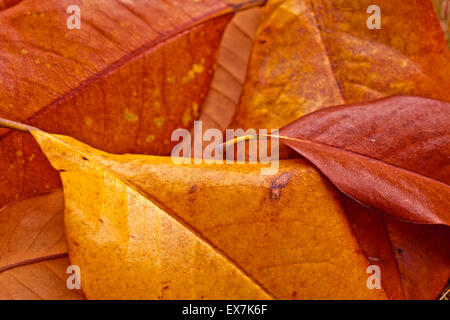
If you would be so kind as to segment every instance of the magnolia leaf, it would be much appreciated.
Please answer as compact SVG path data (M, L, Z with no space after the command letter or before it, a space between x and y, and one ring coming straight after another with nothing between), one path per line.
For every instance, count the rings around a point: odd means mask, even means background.
M186 299L406 298L435 299L450 276L449 232L448 225L448 107L447 103L418 98L403 97L363 104L330 108L304 117L282 129L283 141L314 163L346 196L342 194L306 160L282 160L277 176L260 176L261 165L174 165L170 158L139 155L115 155L99 151L67 136L49 134L29 126L1 120L8 127L31 132L40 144L24 133L0 130L0 161L5 178L0 180L0 207L25 195L59 186L59 179L38 146L61 174L64 183L66 207L65 220L71 263L81 266L84 295L89 298ZM64 31L66 17L64 3L53 1L39 9L29 1L0 0L0 41L6 44L1 52L0 93L0 116L41 127L49 132L69 134L89 144L116 153L168 154L172 146L168 137L174 128L187 127L200 115L207 128L225 128L238 101L246 73L251 41L259 21L259 8L248 11L231 21L221 42L217 67L215 63L221 35L234 11L261 4L265 1L238 0L172 3L156 1L74 1L82 8L86 30ZM332 105L365 101L394 94L413 94L449 101L449 54L428 3L381 2L382 30L366 29L366 1L274 1L269 1L255 44L243 97L232 126L275 129L310 112ZM5 214L0 221L0 298L81 298L78 292L67 290L65 269L69 263L62 242L53 238L62 234L61 193L57 191L11 204L0 211ZM381 267L382 290L369 290L367 265L371 264ZM35 28L43 20L50 28ZM170 88L182 90L171 97ZM160 116L155 100L164 114Z
M265 1L246 0L238 1L209 0L205 1L188 0L181 2L162 1L88 0L74 0L69 5L78 5L82 13L81 29L69 30L66 23L68 2L57 0L45 1L36 5L35 1L25 0L0 12L0 116L36 126L51 132L71 135L91 145L116 153L169 154L173 144L170 140L172 131L178 128L190 128L207 95L222 34L234 11L261 4ZM59 187L61 181L33 140L27 134L1 129L0 137L0 208L13 200L39 192Z
M239 164L229 165L174 165L171 158L140 155L112 155L92 148L66 136L52 135L32 128L32 133L54 167L60 171L65 191L65 226L71 262L80 266L83 292L88 299L260 299L273 298L290 299L363 298L380 299L385 298L384 290L370 290L366 283L368 262L361 252L340 205L338 194L323 177L303 160L289 160L280 162L280 172L275 176L260 176L260 165Z
M303 117L280 129L280 140L306 158L330 179L332 183L348 197L343 196L343 202L350 222L369 260L382 267L383 283L390 298L436 299L450 277L450 249L444 245L450 238L450 188L449 184L450 134L450 103L418 97L398 96L371 102L326 108ZM254 136L245 136L230 141L226 145L248 140Z
M245 11L239 12L231 21L224 34L220 47L217 65L211 87L201 111L200 119L202 122L204 132L210 128L216 128L221 130L225 130L231 122L232 118L240 99L246 76L248 63L250 58L253 41L259 24L262 8L254 8Z
M381 10L381 29L369 29L366 25L368 17L367 8L373 2L362 0L342 0L332 1L310 0L269 0L265 6L261 24L257 33L243 95L232 124L236 127L277 129L308 113L329 106L366 101L391 95L409 94L450 101L450 54L431 1L379 0L376 4Z
M383 214L413 223L438 224L443 226L413 225L371 213L368 209L346 199L347 212L361 243L371 257L375 257L385 265L384 270L389 269L386 285L398 284L390 293L394 297L421 298L437 298L450 276L450 249L444 245L450 238L450 175L450 103L416 97L393 97L379 100L374 102L328 108L309 114L281 129L279 134L300 139L283 141L304 156L320 169L342 192L361 203ZM397 270L392 269L393 265L385 263L390 260L396 261Z
M386 212L399 219L415 223L441 224L450 226L450 103L416 97L391 97L369 103L342 106L321 110L308 115L280 129L280 135L298 139L287 139L283 142L300 153L322 171L342 192L361 203L380 212Z
M240 12L232 19L225 32L224 38L220 46L221 47L213 82L204 104L203 110L213 118L223 116L224 112L216 112L217 108L223 105L223 95L237 95L228 89L234 87L230 81L230 77L225 77L228 81L222 83L223 75L227 75L228 69L234 76L237 72L242 83L245 76L241 69L250 55L251 41L249 37L256 32L259 10L258 8ZM67 289L63 281L51 281L47 279L44 283L39 283L38 278L34 281L32 277L21 278L22 285L18 285L16 280L3 285L6 291L2 291L0 298L4 299L23 298L29 299L42 298L47 299L68 298L79 298L78 294L74 295L68 294L64 296L61 292L67 293ZM16 259L15 263L0 265L0 270L4 270L2 274L5 280L7 275L10 280L12 272L21 273L25 270L30 270L34 274L38 273L37 268L41 268L44 275L48 274L50 269L45 266L53 266L53 270L57 270L55 266L60 266L61 274L56 280L62 279L67 277L65 266L69 264L67 258L55 259L64 252L58 252L54 255L38 251L29 259ZM58 197L46 195L42 196L51 204L62 204L63 200L62 192L58 192ZM35 207L32 202L40 203L41 196L36 196L32 200L26 199L22 201L27 206ZM42 178L43 172L39 170L40 181L50 187L49 181ZM234 47L240 45L247 47L247 54L243 50L235 51ZM228 120L232 116L235 106L228 106ZM202 111L202 119L204 123L208 123L208 118ZM33 238L33 234L28 235L24 233L20 236L25 239L29 236ZM64 230L61 222L59 233L63 234ZM14 149L7 151L13 154L18 152ZM47 206L39 206L44 210L48 210ZM32 291L26 286L33 286ZM9 255L14 253L11 248ZM197 113L202 110L193 110ZM235 105L239 102L235 99ZM13 267L17 265L22 268ZM39 191L37 187L34 191Z
M450 55L441 29L430 1L410 2L385 0L377 3L381 11L381 29L368 29L366 23L369 16L366 12L370 2L343 0L328 2L316 0L269 0L266 6L256 38L243 95L233 121L233 127L254 128L279 128L311 112L333 105L362 102L391 95L416 95L450 102ZM450 261L447 248L441 244L448 242L448 226L425 226L402 222L380 215L348 198L343 197L348 218L368 259L381 268L383 286L391 299L436 299L448 279ZM407 154L399 152L396 156L416 166L412 170L426 176L427 165L432 165L435 171L440 166L433 162L434 156L424 162L414 162L419 156L411 152ZM370 137L360 137L358 130L353 138L361 143L370 143ZM295 156L289 151L280 149L280 156L285 157ZM402 140L401 132L395 131L399 137L397 142L406 145L411 141ZM448 165L448 158L441 162L443 173ZM323 127L326 136L327 126L333 127L333 122L326 122ZM445 154L445 145L440 145L439 154ZM365 197L380 197L375 194L366 194ZM383 125L376 121L372 125L376 127ZM411 126L414 122L422 119L412 119ZM354 179L355 192L358 187ZM419 139L422 132L416 132ZM447 215L448 211L437 214ZM383 146L378 141L375 146ZM282 33L284 37L274 36Z

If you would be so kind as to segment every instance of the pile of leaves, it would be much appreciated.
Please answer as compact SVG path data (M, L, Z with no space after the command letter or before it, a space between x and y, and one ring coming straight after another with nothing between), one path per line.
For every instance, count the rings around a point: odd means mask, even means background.
M0 299L438 299L450 278L450 52L431 1L378 0L382 18L381 30L366 28L368 0L188 0L184 1L72 0L82 9L82 29L67 30L66 1L0 1L0 126L0 218ZM175 164L170 155L175 142L170 137L176 128L192 129L195 119L203 120L203 128L278 129L282 146L278 174L261 176L262 163ZM81 290L68 286L68 265L80 268ZM381 287L368 286L368 266L379 267Z

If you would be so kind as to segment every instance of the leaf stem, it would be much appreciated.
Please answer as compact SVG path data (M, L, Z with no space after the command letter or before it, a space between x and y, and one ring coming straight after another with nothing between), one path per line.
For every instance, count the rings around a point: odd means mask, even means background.
M261 137L278 138L278 139L294 141L300 142L303 141L303 140L286 136L271 134L258 134L256 135L251 135L241 136L230 140L222 144L222 145L226 147L240 143L249 140L259 139Z
M1 118L0 119L0 127L2 127L17 130L25 132L29 132L33 130L38 130L38 129L32 126L26 125L19 122L14 121Z

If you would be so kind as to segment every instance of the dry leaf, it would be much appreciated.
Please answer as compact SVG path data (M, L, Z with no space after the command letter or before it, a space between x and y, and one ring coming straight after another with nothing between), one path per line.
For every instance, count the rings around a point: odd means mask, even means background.
M283 142L300 153L322 171L343 193L377 211L386 213L398 219L414 223L450 225L450 135L450 103L416 97L391 97L369 103L349 105L324 109L303 117L280 130L280 135L299 139L293 140L283 139Z
M233 126L247 128L278 128L310 112L332 105L365 101L390 95L409 94L450 101L450 55L431 2L378 1L377 5L381 8L382 25L380 30L369 30L366 26L368 1L273 0L268 1L255 42L248 77L241 102L234 118ZM427 226L416 226L381 217L351 200L344 198L347 215L367 257L381 267L383 286L391 299L411 298L435 299L445 284L449 266L447 248L441 244L448 242L447 227ZM410 163L415 165L414 172L421 163L414 163L416 155L409 153ZM282 157L289 154L281 152ZM445 147L438 152L445 152ZM443 169L448 165L448 158ZM284 33L283 37L275 36ZM367 193L367 197L375 196Z
M66 211L65 215L66 231L71 262L80 266L83 292L90 299L144 299L193 299L310 298L314 299L337 298L385 298L383 290L369 290L366 286L368 262L360 251L339 203L338 193L319 174L302 160L288 160L281 163L280 173L274 177L260 175L260 165L174 165L170 158L139 155L112 155L94 149L71 138L33 130L32 133L53 165L59 170L64 184Z
M32 197L10 205L0 210L0 299L81 299L81 294L76 290L72 291L67 288L66 283L67 275L66 270L69 263L64 235L63 216L63 194L61 189L50 193Z
M65 268L69 263L67 259L56 260L53 254L46 255L44 251L28 252L33 258L21 260L7 265L2 259L4 265L0 265L0 269L5 271L2 274L4 281L9 280L2 286L8 291L2 291L1 298L17 298L28 299L43 298L47 299L66 298L79 298L79 295L74 295L70 294L65 286L65 279L68 275L65 272ZM234 17L231 24L227 28L224 41L221 44L221 52L218 63L218 70L215 74L215 78L221 78L222 72L227 72L221 69L226 68L232 72L243 72L239 69L248 62L241 60L245 58L245 53L241 50L237 52L234 48L237 45L244 45L249 48L247 54L250 54L251 41L247 35L256 32L258 9L241 12ZM36 157L30 156L27 163L26 158L23 154L23 150L28 148L19 139L15 139L15 145L3 151L9 156L13 154L17 155L17 164L23 166L24 171L30 171L31 166L28 164L32 161L36 161ZM215 114L214 107L220 106L217 102L218 96L214 93L225 94L229 94L229 87L218 84L217 79L213 84L207 96L207 100L204 104L206 110L212 110L213 118ZM38 196L31 199L26 199L16 205L23 209L27 207L34 208L35 206L34 202L40 204L43 199L47 199L49 205L53 204L57 206L62 202L62 194L58 194L58 198L47 196ZM45 171L41 166L43 161L37 161L39 169L27 173L25 180L33 176L40 179L36 182L44 184L46 189L58 185L57 183L53 184L43 176ZM15 176L9 181L4 181L8 184L8 188L3 188L2 192L11 193L10 186L22 179L22 173L20 167L17 173L20 180L14 180ZM61 278L49 279L41 281L45 274L51 274L51 269L58 270ZM26 278L23 273L28 270L33 274L41 272L43 277L39 276L34 279L29 276ZM234 1L234 5L243 4L256 5L261 1ZM4 256L4 259L11 259L11 255L15 253L10 247L10 252ZM20 286L16 280L12 281L12 273L21 279ZM22 233L19 238L26 239L34 234L30 234ZM33 184L33 192L38 192L38 184ZM151 58L156 54L151 52L144 54ZM242 83L246 73L239 75L240 80ZM30 141L29 137L19 133L26 141ZM38 210L42 209L47 210L47 206L39 206ZM164 50L158 49L164 53L173 49L169 48ZM92 139L86 131L85 139ZM234 110L234 106L229 112L230 118ZM63 233L63 226L61 225L58 232ZM116 146L122 148L125 147L118 142ZM97 106L93 106L92 112L96 112ZM20 265L20 268L10 268L15 265ZM39 149L36 156L42 156ZM189 50L189 48L184 45L182 49ZM93 133L97 135L104 133L96 132ZM79 114L71 114L78 118ZM39 12L32 13L35 17ZM158 64L161 59L155 59ZM199 110L193 110L193 113L201 111ZM57 256L64 253L60 252L55 255ZM11 210L5 208L3 212ZM171 42L167 40L164 45ZM58 113L55 118L61 116ZM64 129L72 130L72 127ZM17 132L9 134L17 135ZM15 168L15 164L13 164L12 170ZM236 58L235 53L240 55ZM164 148L170 150L169 146ZM191 37L196 36L195 32ZM149 126L152 130L156 129ZM206 91L203 87L201 90ZM38 62L37 66L41 66ZM128 116L133 117L129 113ZM132 145L128 147L136 147ZM27 58L27 55L22 58ZM45 220L45 217L40 217ZM52 71L50 68L48 72ZM149 85L145 83L142 85Z
M220 46L219 54L216 68L210 90L201 111L200 119L202 122L204 132L210 128L216 128L222 130L226 129L231 121L240 97L245 80L254 37L260 22L262 8L253 8L236 14L227 27Z
M381 30L371 30L366 27L367 7L373 2L362 0L339 0L333 1L311 0L269 0L264 10L263 18L256 37L250 64L249 71L240 106L237 110L233 123L235 127L277 129L310 112L329 106L366 101L391 95L408 94L450 101L450 55L432 5L431 1L380 0L376 4L381 8Z
M448 104L417 98L397 98L370 104L332 108L307 116L282 129L282 133L303 141L284 140L317 165L341 190L386 215L380 215L341 194L306 160L282 160L276 177L260 176L260 165L174 165L169 158L140 155L115 155L96 150L69 137L48 134L28 126L53 164L61 173L66 191L66 224L71 262L81 266L83 289L88 298L216 299L325 298L436 298L450 274L449 235L448 223L448 113ZM0 43L0 71L0 116L30 123L54 133L64 133L111 152L167 154L171 150L170 135L174 128L189 127L203 105L201 116L207 127L225 128L238 101L243 84L252 37L259 22L259 9L250 10L233 19L222 41L216 71L209 91L221 34L235 10L264 3L249 0L165 2L83 1L82 10L88 8L87 32L70 33L64 30L66 15L62 2L50 1L38 12L32 1L0 0ZM449 101L449 54L428 3L401 3L397 1L381 1L383 29L368 31L365 27L367 1L270 0L256 39L243 99L234 120L234 126L276 128L310 112L331 105L358 102L394 94L414 94ZM62 234L61 191L13 203L0 211L0 298L80 298L80 294L68 290L65 284L67 263L64 243L54 237ZM33 140L27 134L0 130L0 166L6 168L0 181L0 207L17 197L59 186L59 179ZM366 285L368 263L381 266L383 290L369 290ZM45 20L44 33L33 26ZM395 152L393 158L387 157L385 151Z
M72 5L79 5L82 12L82 26L80 30L68 30L66 26L66 3L58 0L45 1L36 6L35 1L25 0L18 4L0 12L0 102L0 116L38 126L50 132L68 134L94 146L116 153L131 152L154 154L169 154L173 144L170 140L171 132L180 127L190 128L192 122L199 114L199 110L208 92L221 36L234 11L248 6L259 5L262 1L246 0L236 1L209 0L200 2L193 0L178 2L152 1L96 0L72 1ZM28 135L3 129L0 132L0 165L3 169L0 178L0 208L13 200L60 186L58 175L48 163L33 140Z
M367 209L347 199L346 204L349 218L360 241L369 256L383 262L383 283L392 289L386 289L391 298L437 298L450 277L450 248L444 244L450 240L450 187L449 164L450 154L450 103L416 97L394 97L368 103L328 108L303 117L280 130L279 134L302 139L297 141L283 141L303 155L315 165L344 193L353 199L389 217L385 217L374 214ZM432 224L442 224L442 226L424 226L417 223ZM392 217L415 224L397 221Z

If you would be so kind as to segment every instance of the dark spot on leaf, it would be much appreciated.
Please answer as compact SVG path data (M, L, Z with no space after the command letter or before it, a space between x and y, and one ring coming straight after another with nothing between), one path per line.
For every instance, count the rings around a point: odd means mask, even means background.
M195 184L194 184L190 186L189 190L189 194L190 194L194 193L197 189L197 185Z
M57 171L61 172L65 172L67 171L63 169L61 169Z
M267 42L265 39L259 39L259 41L258 39L259 43L264 44Z
M401 248L397 248L398 253L401 254L403 251Z
M104 221L101 219L98 220L103 224Z
M89 161L86 157L82 157L82 160Z
M272 34L272 31L270 27L266 27L263 29L263 33L264 32L268 34Z
M291 170L282 174L274 179L270 188L270 199L273 200L279 200L281 196L283 187L286 187L295 171Z

